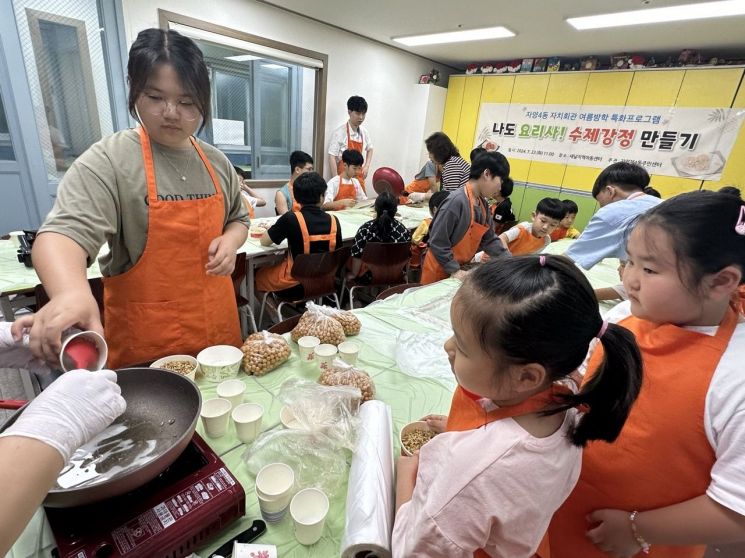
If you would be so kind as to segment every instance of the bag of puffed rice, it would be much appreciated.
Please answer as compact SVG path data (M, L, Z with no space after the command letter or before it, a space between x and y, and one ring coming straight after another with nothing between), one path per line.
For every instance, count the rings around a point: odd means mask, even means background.
M374 385L372 380L366 372L337 358L331 365L325 364L321 364L321 374L318 380L319 384L330 386L350 386L359 388L362 395L362 401L365 402L374 398Z
M332 312L333 309L308 302L306 311L302 316L297 325L291 332L291 339L296 342L302 337L307 336L314 336L320 339L321 343L337 345L345 341L346 337L343 326L338 320L334 318Z
M262 331L249 335L241 348L244 354L243 361L243 368L246 373L261 376L274 369L289 359L291 353L291 349L286 340L280 335L274 334L267 331Z

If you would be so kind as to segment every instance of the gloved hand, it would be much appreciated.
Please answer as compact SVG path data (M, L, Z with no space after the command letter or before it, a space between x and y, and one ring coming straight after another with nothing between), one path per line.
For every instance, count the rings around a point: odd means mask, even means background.
M49 369L42 360L35 357L28 346L21 340L15 340L11 331L12 322L0 322L0 367L11 368L23 368L35 371L48 371Z
M93 372L85 370L74 370L64 374L54 382L26 407L15 423L8 428L0 437L9 436L22 436L36 439L58 449L66 464L74 451L100 433L125 411L126 403L121 394L121 388L116 384L117 376L112 370Z
M414 203L416 203L420 202L424 200L426 196L426 194L421 192L413 192L408 195L408 200Z

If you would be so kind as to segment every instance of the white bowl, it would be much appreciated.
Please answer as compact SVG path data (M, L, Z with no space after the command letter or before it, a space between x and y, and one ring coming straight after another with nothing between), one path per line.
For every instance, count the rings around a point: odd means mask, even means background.
M242 350L236 347L228 345L218 345L209 347L201 351L196 357L200 368L205 378L211 382L220 382L226 379L237 377L244 356Z
M404 455L411 456L414 454L404 446L403 439L404 435L411 431L416 430L420 430L431 431L431 429L425 421L416 421L408 424L403 427L400 432L399 438L402 451Z
M173 355L161 358L153 362L150 366L152 368L164 368L168 370L164 365L171 362L186 361L192 365L191 371L183 375L189 378L190 380L195 381L196 374L199 368L199 365L197 359L189 355Z

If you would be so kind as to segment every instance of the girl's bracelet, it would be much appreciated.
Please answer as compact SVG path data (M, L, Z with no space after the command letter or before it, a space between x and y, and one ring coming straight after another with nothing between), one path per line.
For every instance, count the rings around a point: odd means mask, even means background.
M639 532L635 521L637 516L639 512L635 510L631 513L629 518L630 520L631 528L634 538L644 554L649 554L651 546L643 537Z

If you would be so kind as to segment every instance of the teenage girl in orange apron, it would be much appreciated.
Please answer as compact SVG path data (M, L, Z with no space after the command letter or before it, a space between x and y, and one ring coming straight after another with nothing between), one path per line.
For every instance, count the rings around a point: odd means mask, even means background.
M365 153L363 150L363 141L355 141L351 139L349 122L346 124L347 142L347 149L357 151L365 157ZM361 168L358 172L356 177L360 183L361 186L364 190L365 184L365 180ZM343 162L340 156L337 165L337 174L341 175L344 169ZM358 129L361 137L362 137L362 131ZM341 183L340 185L340 191L341 189Z
M283 262L278 265L272 267L260 269L257 273L256 278L256 290L262 292L274 292L296 287L299 283L292 275L293 260L291 252L288 247L287 256ZM303 242L303 254L310 254L310 243L320 241L329 241L329 251L334 251L336 248L336 235L337 229L336 220L332 215L329 234L310 235L304 218L300 211L293 211L296 217L301 231Z
M554 516L549 530L552 558L608 558L585 535L591 527L584 518L590 513L599 509L612 509L645 511L683 502L705 493L710 481L710 473L716 457L706 436L704 425L705 401L711 380L719 362L729 343L737 323L737 312L732 308L727 313L716 334L711 336L669 324L656 324L631 316L618 323L633 332L644 358L644 386L619 437L613 444L593 443L584 450L582 470L577 486L565 503ZM705 552L704 546L668 546L652 545L648 556L658 558L702 558ZM602 357L602 348L598 347L588 364L588 370L595 370ZM644 476L637 470L641 451L643 456Z
M241 346L241 336L234 290L230 276L211 276L204 273L210 242L223 233L225 210L223 194L215 171L196 140L192 136L191 143L208 171L216 194L204 199L173 201L158 200L153 159L149 137L144 128L140 126L139 133L148 191L148 229L145 250L136 264L124 273L103 279L104 291L105 333L109 348L109 368L156 359L164 354L195 354L206 346L222 344Z
M487 231L489 227L485 224L478 223L475 219L474 205L475 201L470 184L465 184L464 189L469 201L470 213L470 222L469 227L464 236L453 248L453 257L461 265L470 261L478 251L483 236ZM430 249L425 256L421 277L421 284L429 284L447 278L448 275L434 256ZM482 212L482 216L486 216L487 209L482 199L478 197L478 201Z

